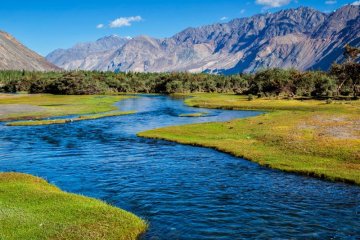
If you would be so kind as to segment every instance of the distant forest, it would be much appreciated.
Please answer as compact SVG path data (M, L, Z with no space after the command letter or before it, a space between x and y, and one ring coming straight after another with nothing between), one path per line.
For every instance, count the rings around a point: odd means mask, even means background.
M342 64L333 64L328 72L318 71L310 71L302 72L292 69L266 69L253 74L217 75L202 73L195 74L183 72L161 73L122 73L91 71L36 72L22 71L0 71L0 92L11 93L23 92L34 93L45 93L71 95L102 94L133 93L161 93L165 94L206 92L246 94L261 97L312 97L317 98L350 97L357 99L360 95L360 64L355 61L360 54L360 49L346 45L344 52L347 61Z

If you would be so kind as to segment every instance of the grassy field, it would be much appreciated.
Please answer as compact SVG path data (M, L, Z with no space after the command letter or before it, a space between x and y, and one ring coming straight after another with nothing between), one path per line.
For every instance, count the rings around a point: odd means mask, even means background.
M65 239L69 240L74 239L122 239L126 240L135 239L147 229L147 225L144 221L132 214L120 209L111 206L98 200L64 192L54 186L39 178L24 174L14 173L0 173L0 239Z
M301 101L293 100L259 99L248 101L246 96L241 96L222 94L198 94L185 100L186 104L196 107L235 109L252 109L268 111L260 116L244 119L238 119L221 123L206 123L169 127L147 131L137 135L144 137L163 139L186 144L209 147L253 161L265 166L289 172L293 172L335 181L339 181L360 184L360 101L334 102L326 105L325 101L309 100Z
M33 94L0 94L0 121L23 120L28 120L41 119L50 117L72 115L76 115L95 114L113 111L118 109L113 105L118 101L129 97L131 96L126 96L84 95L80 96L68 95Z

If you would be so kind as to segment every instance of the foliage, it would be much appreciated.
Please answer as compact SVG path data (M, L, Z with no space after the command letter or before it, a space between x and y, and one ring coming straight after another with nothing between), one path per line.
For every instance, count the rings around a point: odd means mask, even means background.
M351 46L348 43L346 46L345 44L344 55L345 57L351 60L355 60L360 54L360 48L355 47Z
M360 94L360 63L348 62L347 63L341 64L335 64L331 67L330 72L331 76L335 76L337 89L337 95L351 95L351 94L355 97L359 96Z
M306 96L321 97L337 96L358 96L360 89L359 84L360 63L347 62L343 64L334 64L329 72L313 71L302 72L292 69L269 69L258 72L254 74L239 74L226 76L201 73L195 74L182 72L174 73L136 73L134 72L122 73L91 71L47 72L5 71L0 71L0 88L3 92L12 93L16 92L43 93L74 95L102 94L113 93L162 93L166 94L177 93L185 93L208 92L223 93L252 94L256 96L278 96L283 97Z

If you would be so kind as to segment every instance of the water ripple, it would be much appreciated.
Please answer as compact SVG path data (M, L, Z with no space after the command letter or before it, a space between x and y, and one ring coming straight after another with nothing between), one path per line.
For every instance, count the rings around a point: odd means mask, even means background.
M331 183L311 178L289 174L261 167L253 163L209 149L182 145L169 142L135 137L137 132L164 126L213 121L227 121L234 118L253 116L258 112L194 109L184 106L182 102L162 96L146 96L142 98L125 100L116 104L123 110L137 110L138 114L60 125L29 127L7 127L0 124L0 170L25 172L42 177L65 190L98 198L130 211L150 221L150 228L143 239L338 239L359 239L360 187L337 183ZM209 112L209 116L198 118L180 118L179 114L197 111Z

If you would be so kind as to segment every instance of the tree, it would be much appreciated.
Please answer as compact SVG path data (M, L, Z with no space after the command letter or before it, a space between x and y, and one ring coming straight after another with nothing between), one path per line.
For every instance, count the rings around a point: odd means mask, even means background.
M360 54L360 48L350 46L349 44L346 44L344 50L344 55L348 60L349 61L354 61Z
M360 92L360 65L359 63L351 62L345 62L347 63L339 64L333 64L330 70L330 74L334 76L336 78L337 84L337 95L348 95L352 93L354 97L358 97Z

